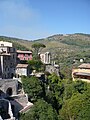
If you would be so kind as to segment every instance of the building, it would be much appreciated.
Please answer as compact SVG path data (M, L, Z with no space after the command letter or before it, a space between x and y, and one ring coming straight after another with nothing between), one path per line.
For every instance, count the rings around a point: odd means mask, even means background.
M6 113L2 113L3 115L0 114L0 120L13 120L18 119L18 113L25 112L29 109L30 109L30 108L33 104L28 101L28 97L24 92L21 84L18 78L15 78L16 74L16 72L18 76L25 75L25 76L29 75L29 65L27 64L17 64L17 54L16 50L13 46L12 43L8 42L0 41L0 110L6 111L4 112ZM29 50L29 52L25 52L25 51L23 52L25 53L23 57L24 58L23 60L27 60L32 59L32 54ZM21 58L20 56L21 60L23 59Z
M29 69L29 65L27 64L17 64L16 69L16 76L18 77L23 76L21 75L28 76L30 74Z
M73 80L78 80L76 79L88 82L90 82L90 64L88 63L84 63L80 65L80 67L79 65L77 69L73 69L72 72L72 76Z
M32 52L30 51L25 51L17 50L17 59L18 57L20 61L27 60L32 60Z
M41 53L39 54L40 56L41 61L45 64L50 64L51 62L50 57L51 59L51 56L49 52L44 52L46 53Z
M16 60L16 50L13 46L12 43L8 42L6 42L0 41L0 78L4 79L13 78L13 77L15 74Z

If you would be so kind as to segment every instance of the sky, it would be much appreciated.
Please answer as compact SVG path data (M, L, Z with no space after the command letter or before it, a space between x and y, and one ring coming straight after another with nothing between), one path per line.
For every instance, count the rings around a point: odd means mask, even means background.
M49 36L56 34L64 34L83 33L90 34L90 0L0 0L0 36L6 36L19 38L29 40L34 40L48 37Z

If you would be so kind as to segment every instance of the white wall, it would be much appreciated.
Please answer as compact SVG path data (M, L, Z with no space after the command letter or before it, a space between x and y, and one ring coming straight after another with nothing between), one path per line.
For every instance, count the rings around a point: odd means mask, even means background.
M27 76L27 68L16 68L16 74L21 75L19 76L23 75Z
M0 46L4 45L5 46L12 47L12 43L8 42L6 42L0 41Z

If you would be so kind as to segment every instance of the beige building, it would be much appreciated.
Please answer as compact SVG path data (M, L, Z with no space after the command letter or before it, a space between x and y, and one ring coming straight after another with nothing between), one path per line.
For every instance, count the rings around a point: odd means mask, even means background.
M13 46L12 43L8 42L6 42L0 41L0 78L4 79L13 78L13 77L15 74L16 60L16 50Z
M77 69L73 69L72 72L72 76L73 80L80 80L88 82L90 82L90 64L88 63L84 63L80 65L80 67L79 65Z

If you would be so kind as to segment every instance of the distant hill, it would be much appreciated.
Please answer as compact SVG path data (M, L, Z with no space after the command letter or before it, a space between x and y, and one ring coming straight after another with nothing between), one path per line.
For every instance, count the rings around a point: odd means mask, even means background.
M0 35L0 40L7 41L8 41L12 42L17 49L25 50L29 49L30 50L32 49L31 46L33 43L39 42L42 43L46 45L46 48L43 49L43 51L48 51L52 53L52 59L56 61L57 62L62 63L63 61L69 64L70 63L75 59L79 59L82 58L86 60L86 62L90 62L89 60L90 56L90 34L76 33L74 34L59 34L47 37L47 38L35 40L33 41L24 40L16 38L1 36Z

